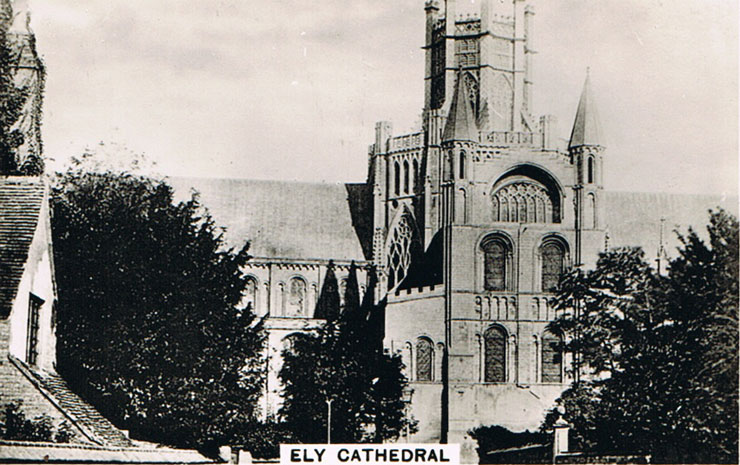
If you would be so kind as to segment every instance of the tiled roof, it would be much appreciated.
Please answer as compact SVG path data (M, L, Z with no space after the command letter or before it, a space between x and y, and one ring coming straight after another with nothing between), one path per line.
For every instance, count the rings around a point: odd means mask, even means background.
M58 374L36 369L13 357L8 357L11 361L33 384L55 407L61 411L93 442L103 446L122 447L133 447L132 441L104 417L93 407L71 391L67 384Z
M175 189L177 200L187 198L191 189L198 190L203 205L207 207L217 225L226 227L225 237L229 245L240 248L247 239L251 242L249 253L255 257L308 259L363 260L369 258L372 246L372 212L370 192L364 184L316 183L231 179L174 178L167 180Z
M39 178L31 177L0 177L0 318L7 318L16 295L17 289L23 273L30 245L38 222L44 196L45 188Z

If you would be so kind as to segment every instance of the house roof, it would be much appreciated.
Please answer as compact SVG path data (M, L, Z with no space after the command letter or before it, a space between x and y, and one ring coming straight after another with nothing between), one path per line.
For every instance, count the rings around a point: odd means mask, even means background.
M241 247L246 240L250 242L250 254L257 257L330 260L364 260L370 257L372 246L372 201L371 192L364 184L314 183L233 179L186 178L170 178L169 182L175 190L176 200L182 200L188 197L192 188L199 192L201 202L210 212L216 224L226 228L224 236L228 245L234 247Z
M23 274L29 250L38 222L45 195L45 186L38 177L14 177L2 176L0 180L0 318L7 318L16 295L19 284Z

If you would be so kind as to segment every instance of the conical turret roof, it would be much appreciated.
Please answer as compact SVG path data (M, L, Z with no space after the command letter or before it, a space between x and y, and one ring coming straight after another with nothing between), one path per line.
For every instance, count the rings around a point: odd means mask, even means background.
M470 103L467 97L468 93L462 71L458 71L456 86L445 127L443 133L442 141L478 141L478 130Z
M586 145L591 146L599 146L603 145L600 124L596 107L591 88L589 74L587 73L577 110L568 148L573 148Z

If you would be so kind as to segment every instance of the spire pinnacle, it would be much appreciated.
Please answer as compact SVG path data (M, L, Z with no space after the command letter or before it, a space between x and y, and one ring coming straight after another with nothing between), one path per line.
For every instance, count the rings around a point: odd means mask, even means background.
M601 146L602 142L600 125L597 111L591 89L590 80L590 68L587 68L586 77L580 98L572 131L568 149L586 145L593 146Z
M468 93L467 86L464 79L462 68L458 70L455 89L446 124L443 133L442 141L449 141L453 140L478 142L478 130L470 103L468 99Z

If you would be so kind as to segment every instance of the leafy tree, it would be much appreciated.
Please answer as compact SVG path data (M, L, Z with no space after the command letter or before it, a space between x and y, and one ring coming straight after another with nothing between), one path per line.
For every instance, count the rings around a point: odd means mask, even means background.
M626 248L603 253L593 271L572 270L562 278L555 306L567 312L552 324L552 328L568 335L563 350L579 355L576 367L585 377L561 396L558 402L565 407L565 418L572 424L575 446L585 450L605 452L616 451L652 454L657 462L705 462L728 463L737 461L738 407L738 224L736 219L721 211L710 215L709 246L692 230L684 238L677 258L672 261L666 277L655 274L645 261L641 250ZM550 427L559 415L554 411L549 414L543 427Z
M338 295L321 295L316 310L323 309L325 315L339 315L329 319L313 332L294 335L283 355L283 367L280 374L284 387L284 403L280 413L286 424L298 441L320 443L327 440L327 400L331 400L331 440L337 443L379 442L398 437L408 421L405 417L402 395L408 383L402 372L402 365L399 355L384 354L375 338L378 334L376 313L380 310L373 304L375 278L371 269L370 285L363 303L359 306L359 292L356 275L356 267L352 265L345 295L345 309L340 315ZM334 293L335 286L325 284L336 278L330 265L323 290ZM333 302L334 308L322 307L322 302Z
M263 341L262 325L249 308L239 306L246 280L240 270L249 258L246 245L237 251L225 248L222 235L194 196L175 205L172 190L165 182L130 173L88 172L74 167L56 179L52 192L54 254L59 295L58 316L58 369L71 386L119 426L144 439L205 450L221 445L247 442L243 432L254 430L263 375L261 353Z
M40 174L43 166L30 166L24 167L18 166L18 155L16 151L24 142L23 134L16 126L22 114L24 104L29 95L29 89L25 87L17 87L14 78L17 58L13 52L13 48L9 38L9 30L12 23L13 15L12 6L8 0L0 0L0 173L7 174Z
M13 402L4 405L1 411L0 420L0 439L24 441L33 441L67 443L72 439L72 433L68 423L64 422L56 429L53 427L51 418L45 415L31 419L27 418L22 409L22 402Z

